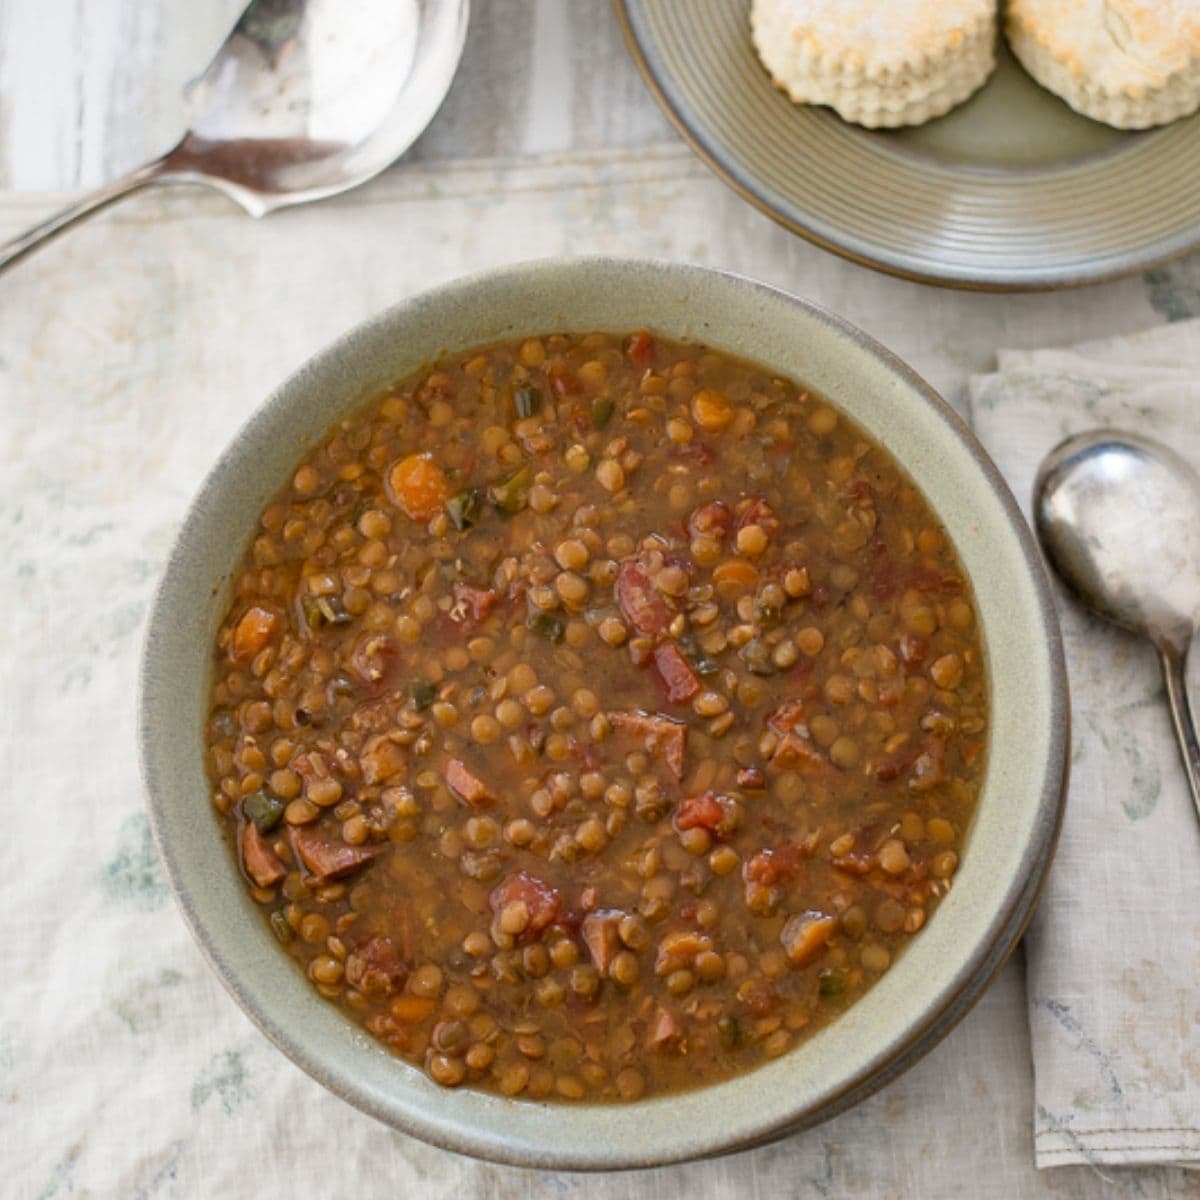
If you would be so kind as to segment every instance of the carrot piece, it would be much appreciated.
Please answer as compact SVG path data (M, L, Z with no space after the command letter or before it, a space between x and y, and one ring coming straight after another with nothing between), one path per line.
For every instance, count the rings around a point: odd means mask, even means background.
M449 495L449 484L445 474L429 454L412 454L392 465L388 473L388 484L393 500L412 519L423 522L430 520L444 505Z
M832 936L837 924L836 919L819 912L807 911L789 918L779 936L789 960L793 966L804 966L823 950Z
M432 1014L436 1005L433 999L405 993L396 997L390 1003L390 1013L394 1020L406 1024L415 1024L425 1019Z
M742 559L729 559L719 564L713 571L713 579L715 583L731 582L749 587L754 585L758 579L758 571L753 565Z
M278 625L279 617L271 610L254 605L242 616L234 630L230 646L231 657L236 661L245 662L253 658L265 647Z
M248 821L243 828L241 844L243 867L259 887L266 888L276 883L286 875L286 869L253 822Z
M445 780L453 792L465 802L474 807L485 807L495 802L496 797L483 781L476 776L459 759L450 759L446 764L443 772Z
M691 407L694 419L701 428L709 432L721 431L732 422L734 412L732 404L722 393L708 389L701 389L693 395Z

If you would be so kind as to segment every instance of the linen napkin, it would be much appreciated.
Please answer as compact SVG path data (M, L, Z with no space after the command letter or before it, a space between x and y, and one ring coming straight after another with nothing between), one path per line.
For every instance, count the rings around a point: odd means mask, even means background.
M1036 1093L1035 1143L1038 1166L1166 1163L1200 1168L1200 831L1174 740L1156 655L1149 645L1091 615L1057 589L1071 685L1072 737L1071 783L1061 840L1039 909L1026 939L1027 986ZM997 374L972 378L970 392L975 427L1028 514L1034 477L1042 456L1066 435L1095 427L1126 429L1157 437L1200 466L1200 320L1190 320L1129 337L1059 349L999 352Z

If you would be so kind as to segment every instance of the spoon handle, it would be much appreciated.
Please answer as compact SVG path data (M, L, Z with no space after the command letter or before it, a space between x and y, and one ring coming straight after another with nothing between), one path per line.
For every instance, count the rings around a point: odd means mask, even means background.
M1194 805L1200 820L1200 742L1197 737L1196 726L1188 696L1186 680L1187 648L1180 649L1170 645L1162 645L1160 651L1170 710Z
M166 159L160 159L146 164L90 193L78 202L0 246L0 273L34 250L81 220L144 187L159 183L172 181L166 173Z

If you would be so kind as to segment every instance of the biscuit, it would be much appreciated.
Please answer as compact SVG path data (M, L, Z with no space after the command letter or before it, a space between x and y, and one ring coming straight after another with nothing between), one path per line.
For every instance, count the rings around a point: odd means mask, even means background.
M751 30L754 47L776 85L795 102L829 105L845 119L871 128L919 124L945 113L966 99L984 83L995 66L996 4L989 0L751 0Z
M1013 52L1032 77L1084 115L1120 128L1139 129L1164 124L1200 109L1200 0L1009 0L1005 16L1006 33Z

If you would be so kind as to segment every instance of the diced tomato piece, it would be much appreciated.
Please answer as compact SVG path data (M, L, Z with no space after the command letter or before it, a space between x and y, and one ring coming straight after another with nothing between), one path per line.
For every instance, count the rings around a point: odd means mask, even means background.
M243 827L241 840L242 862L245 870L259 887L268 888L286 876L286 869L253 821L246 821Z
M747 882L758 883L770 886L789 881L795 877L801 867L804 857L803 851L797 846L786 845L773 848L767 848L756 853L748 860L743 868L743 877Z
M746 506L740 509L737 519L737 530L741 529L748 525L755 524L760 526L770 535L779 529L779 522L771 506L763 498L753 498Z
M836 929L837 922L835 918L812 910L793 916L786 922L780 934L780 940L792 965L798 967L806 965L824 949Z
M289 837L298 861L320 882L334 881L351 874L365 866L383 853L383 848L378 846L354 846L322 835L311 829L293 826L289 831Z
M497 603L498 597L495 591L488 589L481 589L461 581L456 581L452 588L453 605L451 611L452 618L461 621L469 618L473 622L478 623L486 619Z
M624 914L617 910L598 910L587 915L582 922L582 935L594 966L602 977L606 977L613 960L621 948L618 927Z
M909 575L909 585L919 591L944 595L956 595L962 590L962 579L957 574L940 572L928 568L917 567Z
M523 870L519 870L504 878L491 892L489 900L492 911L497 914L507 905L514 902L523 902L530 917L525 931L530 934L538 933L554 921L559 912L561 900L558 891L547 883Z
M627 352L630 361L637 366L644 369L650 367L653 363L655 355L655 343L653 337L644 330L633 335L628 343Z
M654 648L653 659L655 667L667 690L667 699L673 703L686 701L692 698L701 688L700 680L674 642L666 642Z
M678 721L662 715L650 715L638 712L615 711L608 714L609 719L614 728L641 736L648 752L661 757L674 776L680 780L683 776L684 770L687 727Z
M557 398L563 398L569 395L577 394L582 391L582 386L577 376L567 367L560 363L552 363L547 372L547 378L551 388Z
M662 597L654 587L646 573L639 564L631 560L626 560L621 564L616 577L614 588L616 600L626 619L641 633L647 635L656 635L664 631L670 623L671 613Z
M474 807L485 807L495 803L496 797L493 792L458 759L450 759L444 769L444 778L451 789L461 800Z
M693 828L700 827L719 837L728 835L732 830L736 816L734 802L726 797L716 795L710 790L700 795L687 798L680 802L674 816L674 826L680 833Z
M768 726L777 733L783 735L791 732L803 724L804 712L804 705L801 700L793 698L782 703L767 719Z
M253 606L242 616L234 630L230 645L230 654L235 661L244 662L253 658L266 646L279 623L279 616L275 612L260 606Z
M349 985L368 995L379 996L389 995L403 986L407 976L407 966L401 959L401 955L390 938L376 935L368 939L347 956L345 967L345 976Z
M740 769L737 775L737 782L739 786L749 791L765 790L766 782L764 774L760 768L753 767Z

